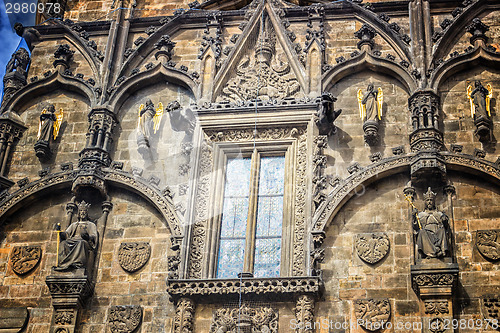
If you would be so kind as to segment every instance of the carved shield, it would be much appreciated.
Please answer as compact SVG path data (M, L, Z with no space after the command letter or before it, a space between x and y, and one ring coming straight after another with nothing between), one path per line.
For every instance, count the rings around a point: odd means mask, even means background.
M41 260L42 250L40 246L17 246L12 249L11 255L11 265L12 269L16 274L23 275L28 273L34 269Z
M354 304L355 310L355 314L357 319L357 323L364 328L369 331L376 331L384 327L384 323L388 321L390 317L391 309L390 303L388 299L362 299L360 300L356 300Z
M370 264L374 264L378 262L384 258L387 254L389 252L390 244L388 236L384 233L370 233L366 234L360 234L356 235L355 242L355 246L358 256L364 261Z
M132 333L138 328L141 323L142 319L142 308L139 306L133 305L135 306L112 306L109 311L108 320L111 333Z
M496 296L491 296L487 297L483 297L481 300L481 305L483 314L486 319L499 320L500 320L500 297Z
M478 230L476 234L476 246L479 252L486 258L492 260L496 260L500 259L500 230Z
M120 266L126 271L132 273L137 271L145 265L149 259L151 252L151 248L149 243L145 242L131 242L127 243L121 243L118 254L118 258Z

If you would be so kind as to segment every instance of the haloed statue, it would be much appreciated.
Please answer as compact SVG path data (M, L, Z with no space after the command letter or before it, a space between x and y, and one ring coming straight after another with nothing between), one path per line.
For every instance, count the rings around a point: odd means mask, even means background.
M436 194L429 187L427 192L424 194L425 210L420 212L415 208L413 208L413 226L416 231L416 241L418 253L420 258L442 258L450 255L448 242L449 218L445 213L437 210L435 202Z
M378 142L379 136L378 132L379 128L379 122L382 118L383 94L382 88L380 86L376 91L372 82L367 86L367 91L363 94L362 89L359 89L357 94L360 113L360 116L363 122L364 138L366 143L370 145L374 145Z
M56 271L69 271L82 268L88 268L93 261L98 243L98 231L95 223L89 219L88 212L88 208L90 205L83 201L78 204L78 220L72 223L64 232L60 232L60 237L61 239L58 265L53 269Z
M59 112L56 113L54 105L49 105L48 107L43 109L40 115L39 120L39 128L38 130L37 141L34 146L36 155L41 161L45 161L51 158L52 152L50 144L57 139L63 118L63 109L59 109Z

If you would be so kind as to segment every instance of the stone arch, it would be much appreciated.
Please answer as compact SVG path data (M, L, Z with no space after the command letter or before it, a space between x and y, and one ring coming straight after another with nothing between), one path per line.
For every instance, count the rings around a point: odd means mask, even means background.
M323 75L323 89L327 91L331 89L334 85L346 77L353 74L368 70L369 71L384 73L386 75L393 77L401 83L409 95L418 88L417 87L416 83L407 71L397 64L388 60L376 57L363 51L361 54L354 58L352 58L334 67L329 71Z
M181 223L169 198L165 197L158 189L152 186L139 177L135 177L129 173L116 170L107 170L105 179L109 185L118 187L130 191L139 195L151 204L161 215L164 219L172 235L182 235ZM7 195L0 203L0 225L4 223L6 218L17 210L20 209L29 202L41 198L46 194L50 192L65 190L70 191L76 172L71 170L50 174L42 178L32 182Z
M325 231L335 216L341 209L356 193L361 186L369 185L377 180L389 177L402 172L408 172L413 154L408 154L403 156L387 158L372 164L364 168L345 179L330 193L325 201L318 209L315 213L312 224L312 231L315 232ZM462 172L484 178L500 186L500 167L496 164L489 161L475 158L471 155L442 152L448 170Z
M89 105L93 106L97 104L97 97L92 89L83 81L73 77L62 75L58 72L54 72L52 75L27 85L16 92L7 102L4 107L4 112L13 111L17 111L34 98L40 96L56 91L66 91L73 92L84 97Z

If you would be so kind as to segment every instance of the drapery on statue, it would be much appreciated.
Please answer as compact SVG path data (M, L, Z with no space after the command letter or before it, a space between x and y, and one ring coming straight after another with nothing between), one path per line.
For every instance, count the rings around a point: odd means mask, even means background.
M60 232L61 243L61 249L59 254L59 262L57 267L53 267L55 271L68 271L88 267L89 260L95 256L96 250L98 243L98 234L96 224L89 220L88 211L89 204L83 201L78 204L78 221L72 223L64 232Z
M381 86L376 91L372 82L367 86L367 91L363 94L362 89L359 89L357 94L360 114L360 116L363 122L364 137L366 142L370 145L376 144L378 141L378 135L379 121L382 117L383 93Z
M471 109L471 117L475 118L484 117L491 117L490 106L490 100L492 96L492 89L491 84L487 84L485 88L478 79L474 84L474 89L471 84L467 88L467 95L470 101Z
M137 141L139 152L141 153L150 148L150 143L153 133L156 133L159 128L164 111L162 103L160 101L158 108L155 109L153 102L149 99L148 99L145 104L141 104L139 108L138 132L137 137Z
M448 233L449 228L448 225L449 218L445 213L437 210L436 208L435 201L436 193L432 192L430 186L424 196L425 207L424 211L420 212L415 208L413 208L413 226L416 231L416 242L418 252L421 258L440 258L449 256Z
M15 71L16 72L23 75L25 78L27 75L27 71L30 60L30 56L27 50L23 48L19 48L15 53L13 53L11 58L7 64L6 69L6 74L11 73Z
M48 108L44 108L41 113L39 119L39 126L37 138L35 145L36 156L43 160L45 160L51 157L50 142L56 139L58 135L61 125L63 118L63 109L61 109L56 114L54 105L49 105Z

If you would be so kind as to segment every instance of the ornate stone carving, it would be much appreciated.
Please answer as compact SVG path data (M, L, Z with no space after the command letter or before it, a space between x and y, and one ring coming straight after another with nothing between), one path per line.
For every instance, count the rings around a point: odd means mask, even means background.
M27 79L27 71L30 60L30 56L27 50L23 48L19 48L15 53L13 53L11 58L7 64L6 69L5 75L3 79L4 87L4 94L1 106L4 106L7 101L13 96L15 92L23 87L27 84L26 77Z
M391 313L391 307L390 303L388 299L363 299L359 300L354 300L354 308L357 321L362 327L369 331L375 331L381 328L383 324L389 320Z
M195 303L191 299L185 298L181 298L177 303L176 310L173 322L173 333L189 333L193 332L194 319L195 311Z
M478 230L476 233L476 246L479 252L486 258L490 260L500 260L500 230Z
M264 100L273 99L296 98L300 93L301 89L300 85L291 68L286 57L285 53L277 53L277 38L275 33L271 26L269 15L262 14L265 16L262 21L263 26L259 29L260 33L257 39L258 45L254 49L253 54L243 56L237 65L235 71L236 76L232 77L225 85L222 89L221 97L220 95L216 101L232 101L230 102L259 99Z
M242 331L278 333L278 311L269 307L250 307L244 303L240 308L225 308L217 309L214 313L211 327L209 333L216 333L221 332L236 333Z
M424 286L428 287L443 286L452 286L457 280L457 275L450 273L445 273L443 274L420 274L412 276L413 282L416 286L420 287Z
M71 311L66 311L62 310L64 311L56 311L54 315L54 324L59 325L69 325L73 323L74 315L74 311L70 310Z
M183 237L179 237L172 237L170 238L171 242L171 250L173 251L174 255L170 256L168 256L168 279L178 279L179 277L179 272L178 272L180 261L180 248L182 241Z
M445 324L444 320L438 317L434 318L429 322L429 330L433 333L442 333L446 331Z
M326 166L326 156L323 155L325 147L327 147L328 137L324 135L315 138L314 141L315 143L313 159L314 166L313 167L313 199L317 208L324 200L325 196L324 191L326 188L327 183L326 178L324 174L324 169Z
M206 21L203 38L200 49L199 59L203 59L204 54L206 53L208 49L212 50L215 60L215 66L217 69L221 67L220 58L222 54L222 16L220 12L212 14L206 15Z
M289 300L301 294L309 294L317 296L321 292L322 284L320 277L311 277L309 278L295 277L289 278L244 278L240 281L239 279L216 279L194 280L167 280L167 291L173 299L178 299L184 297L189 297L194 299L201 298L205 300L210 299L214 302L220 302L226 300L226 296L231 296L246 295L255 299L259 298L268 299L269 295L279 295L279 300Z
M482 312L486 319L500 320L500 298L497 296L488 296L490 297L485 297L481 298L481 302Z
M478 18L474 18L471 24L466 27L466 31L470 33L472 35L470 39L470 44L475 45L477 41L482 41L484 44L487 40L487 36L484 34L489 30L489 26L485 24Z
M108 320L110 331L113 333L132 333L138 328L141 323L142 319L142 307L137 305L131 305L127 306L112 306L109 311Z
M126 271L130 273L134 273L143 267L148 261L150 257L151 252L151 248L149 242L128 242L124 243L121 243L118 252L118 260L121 267Z
M357 43L357 45L358 49L362 50L366 49L367 50L371 50L374 46L375 42L374 44L373 38L375 37L376 33L375 29L374 29L370 26L366 24L363 24L363 25L359 30L354 33L355 37L356 37L361 40Z
M342 110L334 110L334 103L337 99L329 92L323 92L320 101L318 105L318 110L314 118L315 123L319 130L320 135L332 135L336 133L336 127L334 124L334 122L338 117L341 114Z
M370 264L374 264L378 262L384 258L387 254L389 252L390 244L387 234L383 233L369 233L365 234L360 234L356 235L355 242L355 246L358 256L364 261Z
M158 42L154 44L154 47L158 50L155 54L155 58L158 60L159 58L162 62L167 63L172 59L173 54L173 50L176 44L175 42L171 41L170 36L168 35L162 35L162 36Z
M309 7L308 14L308 28L310 28L306 30L306 40L304 50L304 52L308 52L309 49L315 41L318 45L324 61L324 54L326 47L325 35L324 22L325 14L325 10L324 6L318 5L313 5Z
M297 327L296 332L301 333L310 333L314 332L313 326L314 324L314 307L315 305L314 300L311 296L307 295L301 295L297 300L296 305L293 309L295 316Z
M18 116L10 112L5 112L0 117L0 166L0 191L11 187L15 183L6 177L8 162L16 144L22 136L26 127L23 125ZM4 102L6 97L4 96Z
M70 50L70 46L67 44L61 44L57 49L54 54L54 57L57 59L53 62L53 66L57 68L58 66L62 66L58 70L61 72L63 72L70 67L70 62L72 58L75 51Z
M447 300L426 300L424 301L425 313L428 314L435 314L433 315L447 314L449 313L449 309L448 302Z
M22 275L26 274L33 270L38 264L41 260L42 252L41 246L17 246L12 249L11 255L11 267L13 271L17 274Z
M151 150L153 147L152 143L153 139L153 135L159 130L164 111L163 105L160 101L156 109L150 98L145 103L140 105L139 110L139 118L137 130L137 140L138 150L142 157L146 159L152 159Z

